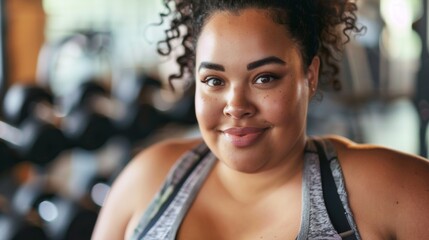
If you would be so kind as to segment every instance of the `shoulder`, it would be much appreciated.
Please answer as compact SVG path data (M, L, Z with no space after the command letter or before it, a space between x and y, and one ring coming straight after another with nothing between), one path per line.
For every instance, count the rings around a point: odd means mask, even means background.
M139 214L144 211L149 204L153 197L160 188L166 176L173 165L182 155L202 141L199 139L170 139L154 144L138 153L122 171L114 182L111 190L102 209L94 232L94 239L106 239L107 236L110 239L123 239L128 225L137 212Z
M385 177L392 177L396 179L407 176L413 179L416 178L421 178L428 179L429 169L429 163L428 159L414 155L391 149L382 146L367 144L359 144L345 138L337 136L326 136L334 145L337 152L339 160L343 168L353 168L355 172L362 170L368 174L372 173L380 176L380 181Z
M424 158L379 146L366 144L358 144L344 138L336 136L326 136L334 145L337 151L339 160L342 167L352 209L357 219L367 223L373 222L373 228L379 227L378 231L385 229L383 237L401 239L412 236L425 236L428 232L427 227L429 223L429 161ZM381 224L384 226L376 226Z
M155 171L160 169L162 177L165 177L165 174L171 167L176 161L179 158L188 151L195 147L195 146L203 141L200 139L168 139L155 144L142 151L136 155L124 171L131 169L133 169L129 171L137 171L147 169L151 169L151 173Z
M152 195L156 193L172 166L181 156L201 142L203 140L197 139L168 139L155 144L143 150L135 156L132 160L125 168L118 178L117 183L125 178L131 181L129 187L133 182L135 186L144 187L145 191L144 192Z

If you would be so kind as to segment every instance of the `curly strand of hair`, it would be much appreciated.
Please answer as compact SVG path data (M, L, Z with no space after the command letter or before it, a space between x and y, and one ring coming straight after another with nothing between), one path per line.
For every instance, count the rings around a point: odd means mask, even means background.
M183 38L182 43L183 48L184 46L184 53L176 58L176 61L179 66L179 73L170 75L168 80L169 82L170 87L174 90L175 89L172 83L173 79L181 79L187 72L191 78L187 81L193 81L190 79L192 79L194 75L192 71L194 64L193 53L193 49L189 46L189 42L193 41L192 40L192 35L191 33L187 33Z
M170 87L174 90L172 80L181 78L185 75L186 71L190 72L193 62L190 57L193 53L191 44L192 34L190 27L189 27L192 21L191 14L191 6L190 2L179 0L164 0L163 4L167 11L159 14L161 21L155 25L161 26L167 20L170 24L168 29L164 30L165 38L157 42L157 52L163 56L168 56L172 53L174 48L173 43L174 40L178 40L182 37L181 45L184 49L184 54L177 56L175 60L179 67L179 72L175 74L171 74L168 79ZM181 31L181 26L185 26L187 32L183 37ZM169 4L174 3L174 10Z
M350 35L352 32L357 33L361 32L365 27L356 27L357 19L356 13L357 7L353 1L343 0L334 5L323 5L326 7L322 11L326 12L325 18L321 21L323 31L319 39L323 39L319 53L319 57L323 58L321 62L324 63L321 67L322 75L326 78L322 78L322 85L330 85L334 91L339 91L341 88L341 83L338 78L339 70L338 62L340 61L343 51L344 45L350 41ZM338 34L339 28L343 28L341 29L342 36Z
M163 12L159 13L160 19L161 20L157 23L152 24L152 25L157 26L161 26L170 15L171 15L173 11L169 5L169 2L170 4L171 0L164 0L163 4L166 10L166 12ZM168 38L163 40L162 40L157 43L157 51L160 55L165 56L169 55L171 51L171 46L169 43ZM164 47L166 47L167 51L163 50L164 49L166 49L160 46L165 45ZM168 35L167 30L163 31L165 32L166 36Z
M190 5L182 2L184 1L172 0L164 0L163 4L167 11L166 13L160 13L159 15L161 19L156 25L161 26L169 17L173 17L170 21L170 27L164 31L165 35L165 39L158 42L157 52L162 55L165 56L169 55L173 49L171 41L181 38L180 26L184 24L184 21L189 21L191 20L182 16L182 12ZM170 7L170 3L175 3L175 8L174 10Z
M307 28L309 32L299 33L304 45L303 53L306 55L307 64L311 63L311 59L314 55L318 55L321 59L321 85L327 85L336 90L341 89L341 83L338 78L339 68L338 64L345 44L350 41L350 36L353 32L358 33L362 31L364 27L360 28L356 26L357 20L356 13L357 7L354 0L337 0L333 1L319 0L306 0L305 2L298 1L292 6L300 5L295 9L304 14L310 14L311 19L303 19L303 15L299 14L294 24L300 27L297 29ZM193 77L194 57L195 52L193 48L199 29L201 25L210 12L204 2L193 0L163 0L168 12L160 15L163 21L168 17L172 18L170 27L166 32L166 38L158 44L158 52L163 55L169 55L173 50L172 41L181 37L180 27L185 27L187 31L182 40L181 45L184 49L184 53L176 57L176 61L179 66L180 71L176 74L170 76L169 81L182 78L187 72ZM246 5L246 2L233 2L230 10L237 10ZM219 9L226 9L223 2L214 2L214 5L210 6ZM176 5L174 10L169 6L170 2ZM316 43L312 41L311 36L315 36ZM194 15L197 18L195 23Z
M170 86L174 91L174 87L171 80L177 79L181 79L187 73L192 79L193 74L192 70L194 65L193 56L194 51L193 50L193 35L192 28L188 27L192 24L192 19L191 14L192 12L190 4L180 2L177 6L177 11L180 15L176 20L175 27L180 31L179 27L183 26L186 28L185 33L182 37L181 43L181 47L183 48L184 53L176 58L176 62L179 67L179 71L177 74L173 74L169 76L169 82ZM178 36L174 39L179 39L180 36ZM189 82L193 80L188 79Z

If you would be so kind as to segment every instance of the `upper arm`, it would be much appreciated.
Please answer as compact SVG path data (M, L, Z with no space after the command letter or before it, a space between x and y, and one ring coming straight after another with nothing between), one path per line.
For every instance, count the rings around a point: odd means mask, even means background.
M187 150L188 144L182 144L172 141L167 141L153 145L136 156L122 171L113 184L111 189L101 210L93 234L92 239L124 239L126 234L126 230L130 220L137 211L144 210L148 205L160 187L169 170L176 160L183 152Z
M405 157L402 164L400 164L397 172L398 178L396 189L398 193L398 200L395 202L396 206L396 217L395 221L396 239L425 239L429 234L429 162L422 159L410 158Z
M338 155L344 174L347 190L349 194L349 201L359 229L363 238L404 239L424 239L429 233L429 161L420 157L376 146L355 144L351 142L336 139L336 146L339 150Z

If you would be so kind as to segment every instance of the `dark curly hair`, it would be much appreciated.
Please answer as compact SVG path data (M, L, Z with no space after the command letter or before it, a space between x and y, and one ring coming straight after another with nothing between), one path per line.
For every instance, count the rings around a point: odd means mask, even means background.
M194 77L195 57L195 47L202 28L210 16L217 11L229 11L237 13L242 9L251 8L265 9L275 22L285 26L299 46L304 65L306 71L312 60L317 55L321 58L320 84L323 89L341 90L341 84L338 78L339 69L338 65L344 44L350 40L350 34L361 32L364 27L358 27L356 14L357 6L353 0L163 0L167 13L161 13L161 24L167 19L172 22L165 32L166 38L158 43L158 52L162 55L169 55L173 49L172 41L180 40L185 53L175 58L180 68L179 73L170 75L169 82L175 79L179 79L185 76Z

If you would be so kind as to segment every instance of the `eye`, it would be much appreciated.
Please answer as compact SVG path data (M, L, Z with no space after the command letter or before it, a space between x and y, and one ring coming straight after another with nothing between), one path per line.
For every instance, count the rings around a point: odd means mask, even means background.
M255 84L264 84L269 83L279 78L273 75L265 74L263 75L258 76L255 80Z
M201 81L201 82L206 84L211 87L222 86L224 85L224 83L221 79L213 77L208 77Z

